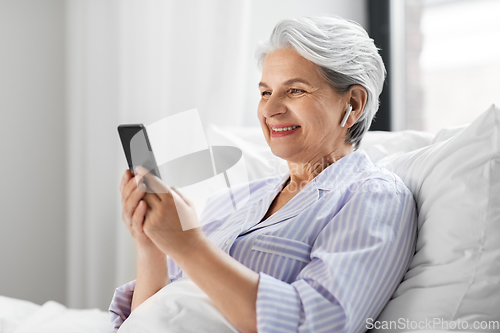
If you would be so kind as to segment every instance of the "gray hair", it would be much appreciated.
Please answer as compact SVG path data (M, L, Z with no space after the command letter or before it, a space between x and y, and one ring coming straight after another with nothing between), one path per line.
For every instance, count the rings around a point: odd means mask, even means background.
M305 18L286 19L279 22L274 29L269 40L259 44L256 53L258 64L261 70L265 58L269 52L283 48L294 48L301 56L317 65L321 74L334 90L341 93L347 92L354 85L361 85L367 90L367 101L361 116L353 126L348 130L345 141L353 145L354 149L358 148L362 138L369 128L379 106L379 96L382 91L386 72L384 64L376 46L365 30L356 22L337 17L303 17Z

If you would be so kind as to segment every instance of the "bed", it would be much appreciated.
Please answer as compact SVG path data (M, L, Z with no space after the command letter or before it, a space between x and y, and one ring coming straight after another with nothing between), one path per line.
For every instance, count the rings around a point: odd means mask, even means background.
M0 296L0 333L64 333L109 333L114 332L111 328L109 321L109 316L106 312L95 309L80 310L74 309L69 309L62 305L54 301L49 301L42 305L23 300Z
M455 330L462 332L500 332L500 108L493 105L470 124L458 127L443 129L436 134L409 130L397 132L368 132L360 148L365 150L376 165L392 170L403 180L415 197L419 213L416 253L403 280L379 317L368 319L366 327L370 333L388 332L399 333L416 331L434 333ZM53 301L40 305L25 301L0 296L0 333L45 332L112 332L108 313L95 309L83 310L69 309ZM264 140L259 128L220 128L212 125L208 130L207 137L211 145L229 146L241 149L250 180L268 176L285 171L286 165L271 153ZM138 324L146 318L138 315L134 319Z

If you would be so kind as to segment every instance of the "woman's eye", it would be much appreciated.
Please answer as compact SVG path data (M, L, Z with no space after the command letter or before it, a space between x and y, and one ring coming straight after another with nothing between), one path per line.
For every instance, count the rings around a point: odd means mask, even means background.
M261 94L262 97L270 96L271 94L272 93L268 91L265 91L261 92Z
M292 94L301 94L305 92L305 91L301 89L292 88L288 91Z

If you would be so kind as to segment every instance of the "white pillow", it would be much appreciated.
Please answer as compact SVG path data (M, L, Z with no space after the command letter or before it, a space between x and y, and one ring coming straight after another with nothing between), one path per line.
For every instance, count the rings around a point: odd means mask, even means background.
M444 141L457 135L470 125L471 124L464 124L466 125L462 125L451 127L447 127L442 129L438 131L432 142L433 143Z
M388 330L374 329L370 332L401 332L414 331L416 326L425 322L442 322L444 326L432 326L436 330L450 328L457 325L464 330L498 332L500 327L485 327L489 325L499 325L500 317L500 109L493 105L470 125L451 138L417 150L383 159L377 164L396 172L415 196L419 212L416 254L404 279L377 320L379 324L394 322L406 324ZM473 327L478 324L484 327Z
M371 146L378 145L382 146L389 155L400 152L407 152L421 148L431 144L435 136L435 134L427 132L411 130L406 130L402 131L391 132L383 131L370 131L365 134L362 140L359 148L368 151Z

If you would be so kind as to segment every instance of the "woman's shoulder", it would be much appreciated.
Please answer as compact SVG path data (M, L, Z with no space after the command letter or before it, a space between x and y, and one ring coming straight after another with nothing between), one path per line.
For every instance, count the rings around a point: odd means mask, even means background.
M387 169L375 165L364 150L357 150L340 160L337 168L324 179L343 188L353 188L370 186L372 188L380 187L380 190L393 191L400 193L409 194L410 192L399 176Z
M411 191L407 187L399 176L390 170L376 165L372 162L366 152L361 151L369 161L367 168L360 173L360 178L370 182L377 182L385 184L391 189L397 192L407 194L411 194Z

